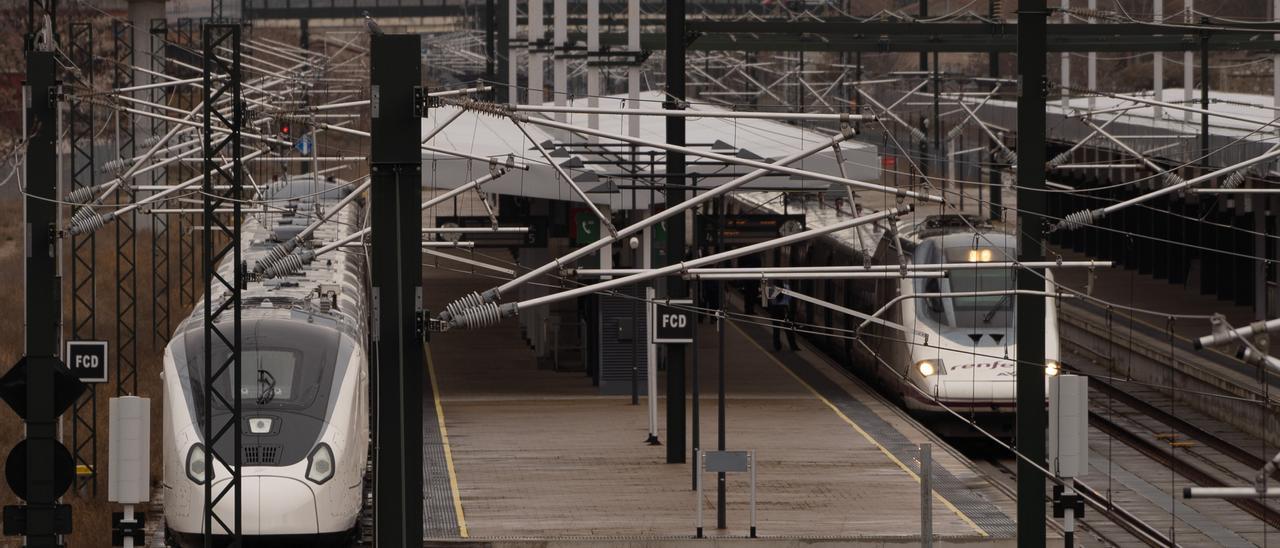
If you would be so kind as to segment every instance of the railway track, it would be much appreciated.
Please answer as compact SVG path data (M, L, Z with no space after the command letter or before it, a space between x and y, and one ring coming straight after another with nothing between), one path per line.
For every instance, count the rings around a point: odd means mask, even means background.
M1078 521L1079 527L1088 532L1104 546L1130 546L1137 542L1156 547L1178 546L1179 545L1158 529L1114 501L1109 499L1082 481L1076 480L1074 486L1086 504L1098 515L1105 517L1115 528L1107 528L1091 519ZM992 485L1015 501L1018 495L1012 484L1016 477L1014 459L993 457L986 451L983 457L971 459L981 469L990 466L991 470L982 470L991 480ZM864 386L870 392L886 398L886 405L893 406L891 400L852 371L837 366L832 369L856 384ZM1049 527L1060 533L1064 530L1056 520L1048 520ZM939 438L938 443L945 448L948 444ZM1047 505L1052 503L1052 498L1046 497L1045 501ZM826 356L838 363L838 359L828 355Z
M1268 448L1265 442L1243 433L1173 398L1166 392L1138 382L1130 383L1118 378L1116 358L1097 351L1096 341L1080 340L1091 336L1087 329L1064 331L1063 346L1073 357L1064 356L1064 367L1091 376L1089 426L1193 484L1206 487L1251 485L1265 461L1261 455L1275 453L1276 447ZM1256 519L1257 528L1280 527L1280 510L1262 500L1234 499L1217 503L1231 505ZM1168 346L1159 349L1135 336L1133 341L1125 340L1125 348L1134 348L1127 356L1144 367L1168 366L1155 357L1171 352ZM1062 322L1072 322L1070 315L1063 315ZM1170 497L1182 496L1175 488Z
M1081 481L1075 481L1074 487L1089 508L1104 517L1119 529L1109 530L1093 519L1083 519L1078 522L1081 528L1088 532L1102 544L1119 547L1132 545L1132 540L1158 548L1178 545L1160 531L1125 509L1115 504ZM1015 461L1011 458L992 458L986 458L984 462L1004 477L992 482L997 488L1012 498L1017 498L1016 489L1009 484L1016 478ZM1049 520L1049 526L1056 531L1063 532L1062 526L1055 521ZM1052 504L1052 497L1045 497L1046 504ZM1077 530L1077 539L1083 538ZM1118 538L1123 534L1128 534L1124 539Z
M1102 460L1114 459L1118 467L1132 469L1147 477L1149 488L1166 484L1151 478L1159 476L1166 481L1174 474L1197 486L1250 485L1263 462L1262 453L1270 455L1264 443L1207 415L1195 414L1194 418L1183 418L1194 410L1150 388L1143 392L1128 386L1118 387L1104 380L1114 374L1114 364L1098 363L1106 359L1078 338L1097 336L1085 328L1063 333L1063 348L1077 353L1078 359L1063 356L1066 366L1092 376L1090 429L1137 452L1118 456L1107 452ZM1196 545L1202 541L1199 534L1212 539L1222 538L1222 530L1234 532L1243 520L1253 519L1243 528L1253 532L1272 527L1280 528L1280 510L1259 500L1214 501L1213 505L1198 500L1195 507L1180 501L1181 489L1161 492L1150 488L1145 494L1108 480L1104 489L1096 489L1092 482L1077 479L1074 486L1092 513L1079 523L1104 545L1126 546L1138 543L1154 546ZM1136 339L1131 345L1126 339L1124 347L1134 349L1133 359L1150 361L1143 366L1161 367L1158 357L1170 353L1169 347L1148 344ZM1013 478L1013 459L991 459L979 455L975 460L988 462L995 475ZM1009 482L992 481L1013 498L1016 494ZM1193 514L1204 520L1196 526L1182 524L1189 519L1184 514ZM1069 324L1073 319L1064 313L1062 322Z

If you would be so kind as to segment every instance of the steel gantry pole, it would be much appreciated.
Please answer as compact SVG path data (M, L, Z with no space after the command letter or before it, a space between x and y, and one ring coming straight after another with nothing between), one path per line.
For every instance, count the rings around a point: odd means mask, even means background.
M203 237L201 232L196 230L193 216L184 214L177 216L178 264L178 306L194 305L196 301L196 291L198 283L196 276L197 255L195 250L198 239ZM173 41L176 45L192 49L196 48L193 21L187 18L181 18L176 21ZM177 94L175 103L178 108L184 111L191 111L196 105L196 95L192 91L179 88L172 91ZM179 180L187 181L198 173L196 167L183 163L177 163L177 175Z
M685 346L680 344L667 345L667 393L666 398L667 422L667 463L684 463L686 447L685 425ZM666 96L663 103L664 108L673 110L685 108L685 0L667 1L666 22ZM666 203L674 205L685 201L685 177L686 159L683 153L671 150L666 153ZM666 264L675 264L685 259L685 213L683 212L667 224ZM679 146L685 146L685 117L666 117L666 143ZM666 279L666 297L672 299L684 299L688 294L687 284L682 277L673 276Z
M160 348L162 342L167 342L171 336L170 327L170 258L171 242L168 217L164 215L152 215L150 220L152 239L151 249L152 265L150 271L152 287L152 347ZM146 64L153 70L163 70L167 38L167 21L161 17L150 21L149 54ZM140 124L145 135L165 134L169 129L166 122L147 119ZM152 172L151 183L157 185L168 184L169 168L163 167ZM169 103L169 92L163 89L151 89L148 96L152 103Z
M372 296L375 432L374 474L375 546L401 546L420 545L423 534L423 436L424 350L418 322L423 306L421 258L421 114L415 115L415 93L421 86L420 35L374 35L370 37L371 132L371 242L370 256Z
M97 340L96 319L97 287L96 234L71 234L71 339L76 340ZM73 99L68 110L68 142L71 185L73 189L91 188L95 185L96 165L94 139L96 134L94 104L86 99ZM75 464L88 473L76 475L76 490L82 493L91 488L95 496L97 485L97 421L96 384L92 384L83 398L75 403L72 409L71 447ZM68 52L71 62L78 67L92 66L94 43L91 23L77 22L68 25ZM77 78L79 84L92 89L94 84L94 71L87 70Z
M1019 546L1045 546L1045 478L1042 473L1046 457L1045 434L1047 421L1044 384L1045 296L1030 293L1044 291L1044 270L1040 268L1021 268L1017 274L1016 312L1018 347L1016 367L1016 450L1022 455L1017 466L1017 536ZM1046 76L1047 28L1046 0L1020 0L1018 16L1018 69L1019 87L1017 123L1018 166L1017 175L1017 223L1019 231L1018 262L1041 261L1044 226L1045 194L1046 103L1048 88Z
M115 225L116 244L116 303L115 307L116 317L115 341L117 350L115 362L118 366L116 378L116 396L138 395L137 366L137 263L136 213L130 213L120 217ZM112 21L115 59L112 86L119 88L125 88L134 85L134 26L122 21ZM134 156L136 118L117 111L115 118L115 134L117 159ZM118 203L128 203L134 200L134 191L126 183L117 195Z
M211 24L204 26L202 35L203 71L203 233L202 246L204 291L203 304L203 403L198 412L203 414L204 471L203 527L205 548L221 544L214 536L229 536L233 547L240 546L242 529L241 450L242 439L241 402L241 307L240 292L245 274L241 266L242 170L241 131L244 121L241 87L241 26L233 24ZM213 55L220 46L230 48L230 59ZM221 217L216 213L227 206L231 209L230 219ZM231 131L216 134L212 130L215 122ZM232 158L226 165L217 160L224 154ZM230 185L225 194L214 190L221 185ZM219 268L223 263L230 264L229 273Z

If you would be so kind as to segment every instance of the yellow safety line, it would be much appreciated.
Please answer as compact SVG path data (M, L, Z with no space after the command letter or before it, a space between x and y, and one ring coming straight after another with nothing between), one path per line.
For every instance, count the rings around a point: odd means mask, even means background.
M767 351L733 322L729 322L735 330L755 346L762 354L766 355L784 371L808 390L819 400L834 412L865 439L879 449L888 459L899 467L915 481L920 483L920 477L887 449L872 437L855 422L846 415L835 405L822 395L818 391L783 364L773 353ZM983 537L988 537L989 534L936 490L934 490L934 496L947 508L954 513Z
M462 506L456 473L443 412L439 390L429 344L425 353L427 359L428 371L431 383L434 403L439 427L443 444L452 497L460 536L468 539L469 533Z

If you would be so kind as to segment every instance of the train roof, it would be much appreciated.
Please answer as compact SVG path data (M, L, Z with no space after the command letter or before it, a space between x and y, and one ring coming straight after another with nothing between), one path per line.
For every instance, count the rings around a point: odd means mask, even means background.
M320 325L325 325L349 335L363 337L365 312L364 255L359 253L335 252L323 256L291 274L271 279L248 281L241 290L242 316L244 320L279 318L296 318ZM351 192L354 187L350 182L329 177L321 179L301 174L268 183L262 192L271 209L246 210L241 233L242 260L249 270L279 243L291 238L317 218L321 213ZM347 207L317 228L303 246L318 247L335 241L361 228L365 222L362 210L358 203ZM203 323L203 298L200 298L191 314L177 330L200 328ZM233 276L229 258L220 263L217 271L228 280ZM215 288L214 303L219 302L224 291Z

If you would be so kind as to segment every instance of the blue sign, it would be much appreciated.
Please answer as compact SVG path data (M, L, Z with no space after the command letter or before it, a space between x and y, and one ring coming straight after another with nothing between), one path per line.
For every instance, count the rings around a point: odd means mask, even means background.
M303 136L303 137L295 143L294 147L304 155L310 155L313 147L313 141L311 135L310 134Z

